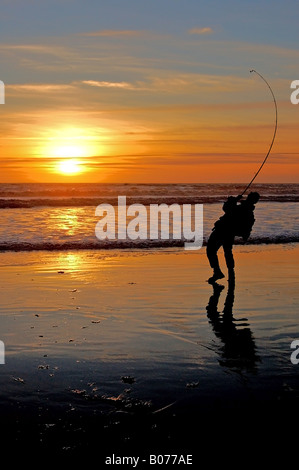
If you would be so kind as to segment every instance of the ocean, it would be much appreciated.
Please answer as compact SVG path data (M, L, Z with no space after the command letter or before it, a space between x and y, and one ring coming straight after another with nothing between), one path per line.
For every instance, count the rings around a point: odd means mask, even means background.
M0 368L0 412L2 420L2 448L23 458L26 453L34 458L66 458L68 465L83 457L103 468L109 455L138 456L145 461L149 454L191 454L197 469L205 460L224 455L239 449L248 453L265 448L265 442L276 449L295 419L299 396L298 351L292 346L298 339L299 184L261 184L251 187L262 196L255 209L256 222L247 244L237 239L235 278L211 285L206 281L212 273L204 250L184 251L183 240L98 240L94 234L98 218L94 212L101 202L116 205L118 196L126 196L128 204L141 203L148 207L152 203L203 204L203 227L205 243L215 221L222 215L222 205L228 196L241 194L246 185L208 184L142 185L120 184L0 184L1 306L0 310L1 332L0 340L5 348L5 361ZM296 449L296 433L292 433L294 441L287 444ZM221 252L219 262L228 275Z
M203 204L204 219L203 224L204 240L205 244L214 223L222 214L222 204L229 195L239 195L244 189L246 184L106 184L82 183L78 184L46 183L26 183L22 184L0 184L0 206L1 212L0 251L64 250L131 249L158 249L179 248L183 246L184 240L173 239L172 233L169 240L155 239L137 240L98 240L95 235L95 226L99 219L95 214L95 209L99 204L106 203L117 205L117 196L126 196L128 204L139 203L148 207L151 204ZM255 209L256 222L251 235L246 245L270 243L295 243L299 241L299 184L255 184L250 190L259 191L261 198ZM243 244L241 240L236 239L236 243Z

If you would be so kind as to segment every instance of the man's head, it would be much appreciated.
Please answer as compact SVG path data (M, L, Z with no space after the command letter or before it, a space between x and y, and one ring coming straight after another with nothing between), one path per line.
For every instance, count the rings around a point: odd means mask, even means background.
M255 204L259 201L260 197L259 193L255 192L251 192L247 197L247 201L251 203L251 204Z

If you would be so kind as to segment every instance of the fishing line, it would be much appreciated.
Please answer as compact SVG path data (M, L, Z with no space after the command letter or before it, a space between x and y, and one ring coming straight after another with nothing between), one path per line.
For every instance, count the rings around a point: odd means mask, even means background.
M250 70L250 73L254 72L255 73L265 82L269 89L272 95L275 107L275 126L273 135L271 143L268 151L263 161L258 170L254 176L241 195L243 196L245 193L249 188L258 175L262 169L267 160L270 153L275 140L277 129L278 119L278 115L277 104L273 91L271 87L264 77L258 72L255 70Z

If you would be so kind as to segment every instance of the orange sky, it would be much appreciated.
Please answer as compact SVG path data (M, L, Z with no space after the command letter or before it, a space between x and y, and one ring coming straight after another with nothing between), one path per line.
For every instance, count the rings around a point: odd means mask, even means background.
M212 30L202 28L196 38L187 31L185 36L172 36L143 31L101 31L50 38L45 36L16 43L1 43L0 49L6 72L2 78L5 84L5 104L0 106L2 122L0 159L1 169L1 182L171 182L245 182L251 179L267 152L273 134L275 113L271 94L263 81L256 75L250 73L246 63L260 62L267 56L268 65L259 69L271 84L278 103L279 119L278 133L271 155L259 178L259 182L299 182L298 137L297 125L299 116L299 108L290 102L290 82L294 79L293 56L297 57L297 52L284 48L212 39ZM219 66L219 48L224 57L233 65ZM199 53L210 61L202 65L196 60ZM185 47L189 52L189 57L184 56ZM19 72L10 75L9 69ZM209 37L202 40L207 32Z

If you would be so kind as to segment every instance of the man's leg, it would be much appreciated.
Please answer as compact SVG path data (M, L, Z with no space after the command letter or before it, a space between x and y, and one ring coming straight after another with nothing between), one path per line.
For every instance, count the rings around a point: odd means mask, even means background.
M213 276L209 279L209 282L213 282L224 277L224 276L220 269L217 253L219 249L222 244L222 240L221 239L218 235L216 231L213 231L210 236L207 245L207 249L206 251L207 255L210 265L214 272Z
M225 240L224 244L223 242L223 247L226 263L228 269L229 275L229 277L233 277L234 275L234 269L235 265L233 253L233 242L234 240L230 238L230 239Z

